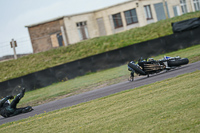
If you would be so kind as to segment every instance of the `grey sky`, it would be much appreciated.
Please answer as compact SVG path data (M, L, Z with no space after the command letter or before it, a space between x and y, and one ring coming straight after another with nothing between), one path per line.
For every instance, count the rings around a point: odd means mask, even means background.
M32 48L29 37L28 30L23 26L36 23L50 19L58 17L65 15L69 15L71 14L84 12L98 9L126 1L128 0L0 0L0 57L4 56L5 55L13 54L13 50L10 48L10 44L9 43L13 37L18 42L18 46L16 49L17 53L30 53L32 52Z

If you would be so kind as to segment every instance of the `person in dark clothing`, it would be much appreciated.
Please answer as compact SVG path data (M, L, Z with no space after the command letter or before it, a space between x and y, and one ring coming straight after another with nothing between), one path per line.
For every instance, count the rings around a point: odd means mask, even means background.
M23 88L21 92L21 93L18 94L15 98L16 99L13 98L15 97L11 95L7 96L4 98L0 100L0 115L6 118L9 117L17 115L22 113L26 113L31 111L33 110L31 106L29 106L22 108L16 108L17 105L21 99L24 95L25 91L25 88ZM10 104L9 99L13 99L14 99L11 103Z

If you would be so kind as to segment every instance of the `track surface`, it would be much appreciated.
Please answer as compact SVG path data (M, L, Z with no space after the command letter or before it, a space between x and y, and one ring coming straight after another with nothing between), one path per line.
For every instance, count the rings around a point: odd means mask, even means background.
M35 109L31 112L15 116L14 117L4 118L0 116L0 125L4 124L4 123L16 121L22 119L30 117L28 116L33 116L37 114L37 115L42 113L60 109L66 107L68 107L74 105L92 100L112 94L126 90L130 89L134 89L134 88L159 81L170 78L175 77L182 74L187 73L194 72L192 71L200 70L200 61L198 62L186 65L176 69L168 71L169 72L163 72L158 74L152 75L151 74L149 78L145 77L140 77L136 78L134 82L128 82L130 81L123 82L109 86L95 90L76 95L62 99L54 101L41 105L33 107Z

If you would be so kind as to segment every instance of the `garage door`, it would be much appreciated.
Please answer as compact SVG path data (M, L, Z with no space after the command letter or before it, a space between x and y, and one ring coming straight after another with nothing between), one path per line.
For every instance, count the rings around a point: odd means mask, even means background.
M160 20L166 19L165 13L164 10L163 3L156 3L158 4L154 4L154 6L156 13L157 18L158 22ZM167 4L166 2L167 11L169 19L170 18Z
M103 18L98 18L97 21L98 26L99 30L100 37L101 36L105 36L106 34L105 26L104 23Z

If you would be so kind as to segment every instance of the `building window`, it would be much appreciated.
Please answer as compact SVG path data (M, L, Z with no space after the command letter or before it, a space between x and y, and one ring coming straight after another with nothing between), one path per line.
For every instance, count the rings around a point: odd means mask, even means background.
M147 20L153 19L151 10L150 5L146 5L145 7L144 5L145 15Z
M81 40L85 40L89 38L89 36L87 27L87 23L85 20L84 22L80 22L76 23L76 27L77 26L80 39Z
M123 27L122 19L121 18L121 14L119 13L112 15L113 20L115 29L118 28Z
M138 21L137 14L135 9L131 9L133 10L129 10L124 12L127 25L134 24L134 23L138 23Z
M186 0L180 0L180 2L183 15L184 14L188 12L186 2Z
M195 11L199 11L200 9L200 0L193 0Z
M181 14L180 13L179 6L173 6L174 16L177 17L175 16L180 16Z

